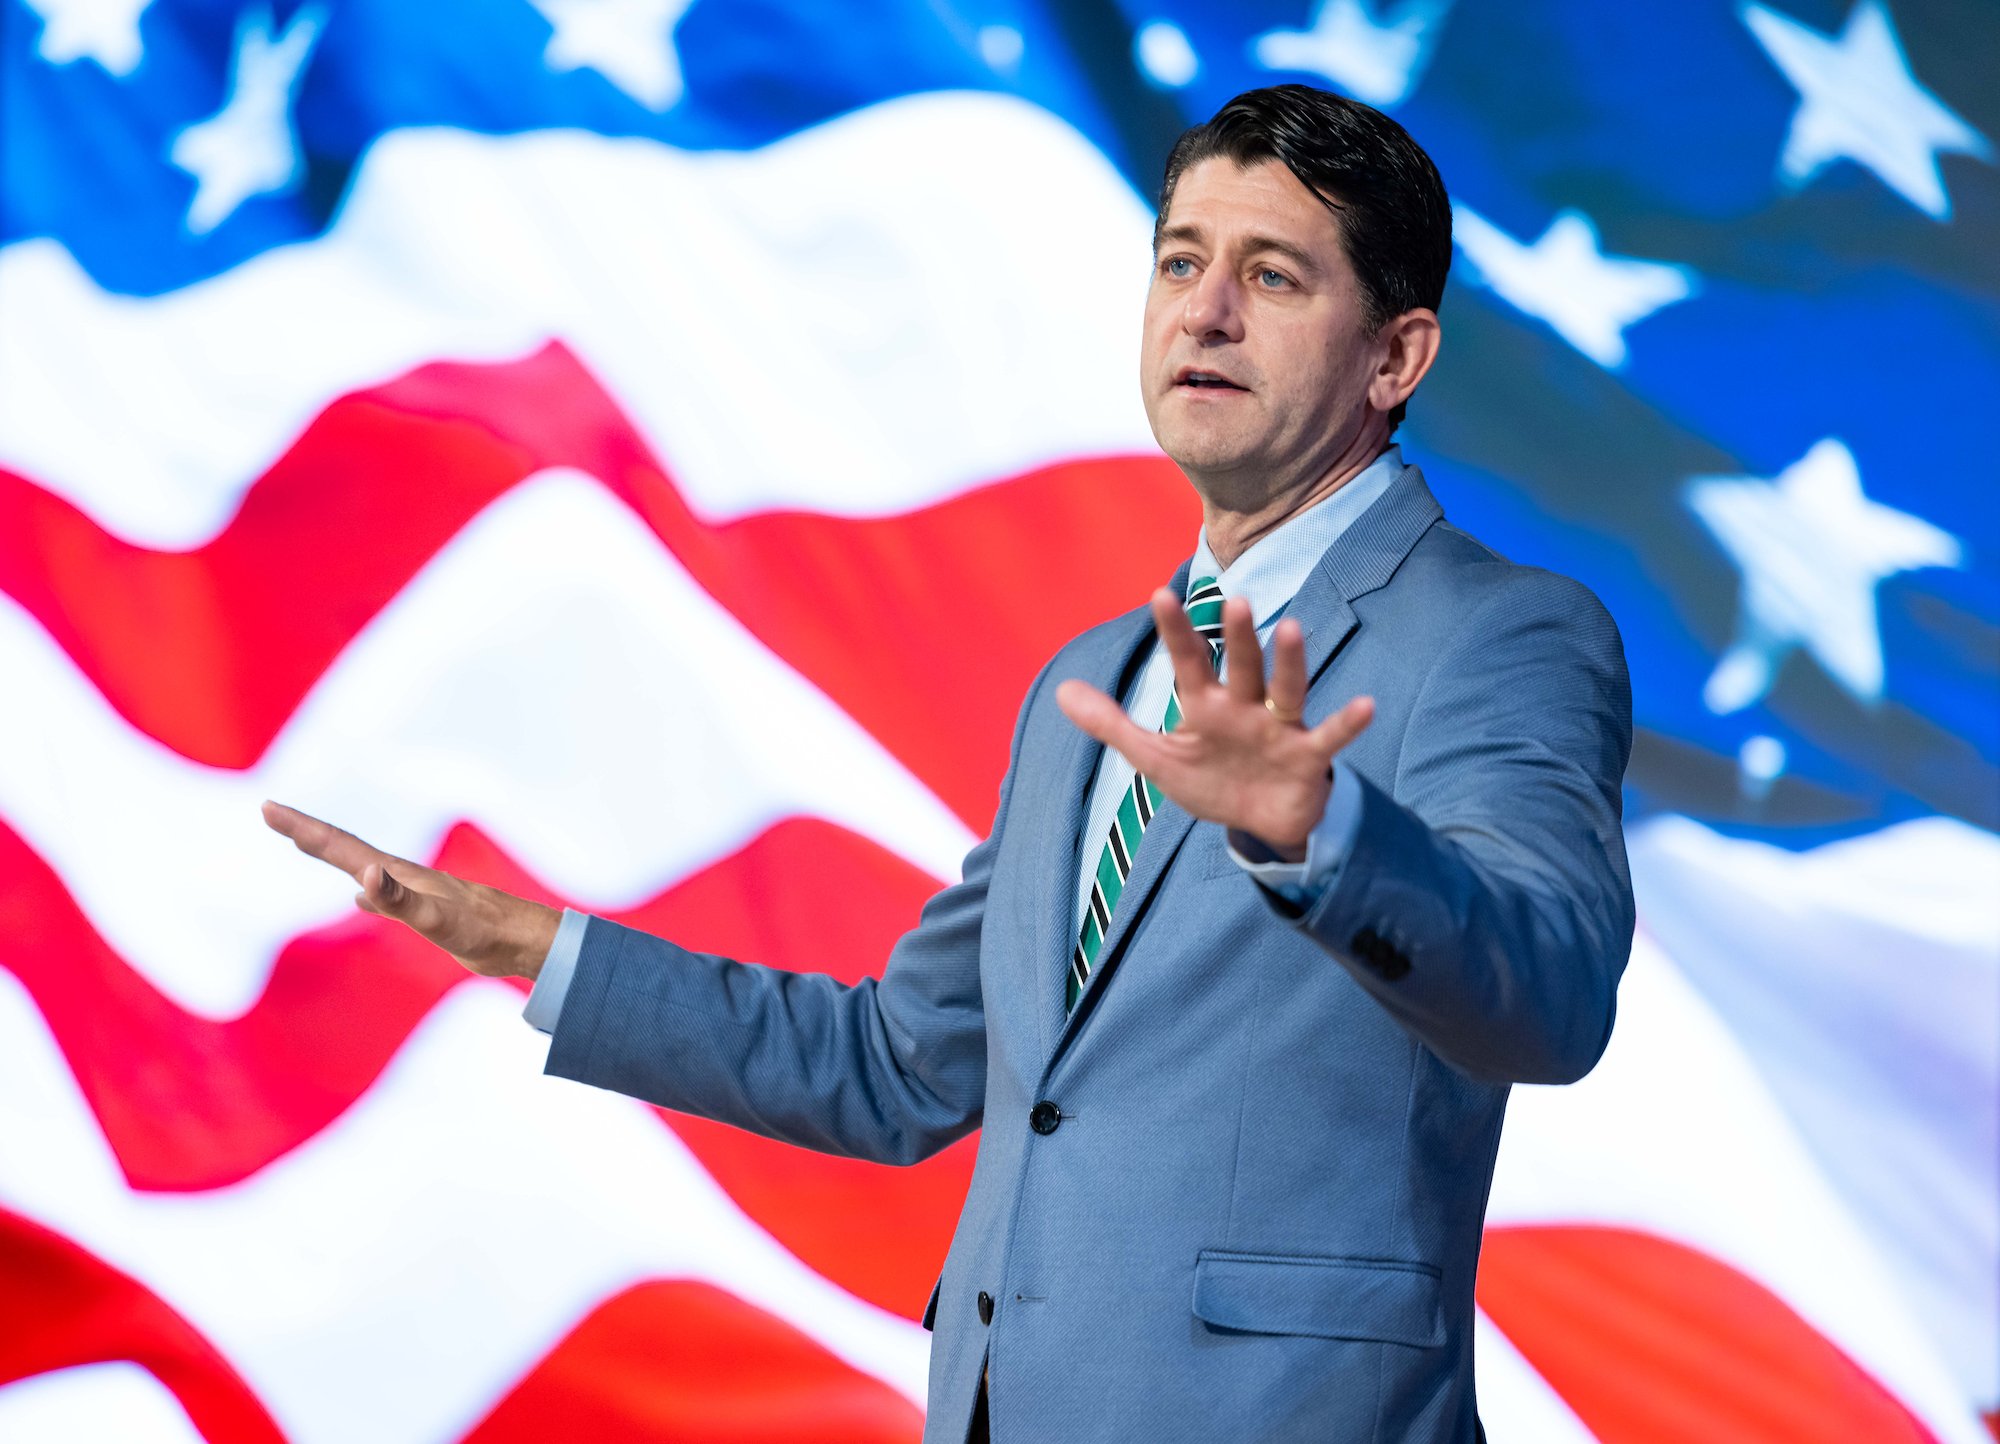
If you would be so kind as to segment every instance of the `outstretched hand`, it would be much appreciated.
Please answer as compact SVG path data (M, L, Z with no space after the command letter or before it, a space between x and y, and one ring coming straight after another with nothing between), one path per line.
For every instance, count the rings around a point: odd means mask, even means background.
M354 902L360 909L404 923L478 975L495 977L518 976L534 980L559 927L561 915L557 909L382 852L349 833L288 806L269 800L261 805L265 822L304 852L342 870L361 885Z
M1256 837L1289 861L1303 860L1308 836L1324 814L1330 790L1332 758L1366 728L1375 713L1372 697L1356 697L1312 729L1300 724L1307 683L1303 633L1296 619L1281 619L1272 638L1273 662L1269 687L1248 603L1240 598L1225 601L1222 614L1227 681L1217 678L1209 648L1194 629L1178 596L1162 587L1151 601L1158 633L1171 658L1182 718L1171 734L1136 725L1113 698L1083 682L1069 679L1057 687L1057 704L1078 728L1118 752L1191 815Z

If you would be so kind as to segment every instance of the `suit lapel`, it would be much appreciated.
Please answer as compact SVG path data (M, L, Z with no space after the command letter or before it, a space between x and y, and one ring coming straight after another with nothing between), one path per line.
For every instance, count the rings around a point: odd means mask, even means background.
M1039 911L1043 930L1034 952L1041 1006L1038 1011L1044 1057L1050 1056L1067 1019L1065 978L1076 939L1076 889L1087 848L1092 866L1105 839L1082 837L1090 791L1104 748L1058 713L1056 721L1066 739L1056 772L1065 809L1055 833L1059 865L1051 871ZM1095 655L1079 658L1075 676L1113 697L1120 698L1136 661L1151 646L1155 634L1149 610L1140 608L1115 621ZM1178 590L1185 587L1185 563L1169 584Z
M1386 584L1428 528L1444 515L1415 466L1405 466L1382 495L1328 547L1285 611L1300 621L1305 629L1308 687L1315 682L1358 625L1352 601Z

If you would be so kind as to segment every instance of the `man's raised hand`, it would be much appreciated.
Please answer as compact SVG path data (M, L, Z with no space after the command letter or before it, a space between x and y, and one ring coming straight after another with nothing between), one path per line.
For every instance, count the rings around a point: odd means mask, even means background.
M1374 714L1373 698L1357 696L1312 729L1299 724L1307 685L1303 632L1295 619L1281 619L1274 633L1272 674L1267 693L1262 654L1247 601L1231 598L1222 607L1227 682L1217 679L1207 645L1195 631L1178 596L1163 587L1151 599L1157 629L1172 661L1182 720L1171 734L1138 727L1111 697L1079 680L1062 682L1056 701L1075 726L1114 749L1192 816L1255 836L1288 860L1303 860L1308 835L1326 812L1332 758L1366 728Z
M556 909L390 855L325 822L280 803L265 801L261 807L265 822L304 852L339 868L362 886L354 901L362 910L403 922L475 973L490 977L519 976L534 980L559 928L561 913Z

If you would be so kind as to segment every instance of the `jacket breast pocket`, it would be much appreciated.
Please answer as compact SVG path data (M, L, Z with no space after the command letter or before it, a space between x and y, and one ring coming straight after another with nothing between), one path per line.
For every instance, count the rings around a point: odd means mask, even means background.
M1430 1265L1403 1261L1279 1255L1202 1250L1196 1261L1192 1312L1211 1327L1239 1332L1377 1341L1427 1348L1443 1345L1445 1338L1439 1298L1442 1275Z

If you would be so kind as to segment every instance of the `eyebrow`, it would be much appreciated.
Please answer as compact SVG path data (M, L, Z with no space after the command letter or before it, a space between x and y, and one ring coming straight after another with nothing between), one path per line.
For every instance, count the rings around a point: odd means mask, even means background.
M1244 238L1244 249L1250 253L1271 253L1286 258L1302 270L1316 276L1323 274L1324 267L1307 252L1296 244L1271 236L1254 234ZM1157 257L1161 244L1168 242L1181 242L1203 245L1207 244L1207 237L1200 227L1185 222L1166 227L1159 232L1154 249Z

